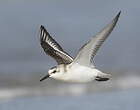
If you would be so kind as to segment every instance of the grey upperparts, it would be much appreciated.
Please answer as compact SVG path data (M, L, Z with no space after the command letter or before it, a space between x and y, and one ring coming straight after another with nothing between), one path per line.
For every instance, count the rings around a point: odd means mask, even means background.
M114 28L115 27L120 15L121 11L117 14L117 16L110 22L112 23L110 23L106 26L90 40L85 44L82 46L73 62L73 63L77 63L85 66L91 66L92 63L91 63L94 57L99 49L103 43L107 38Z

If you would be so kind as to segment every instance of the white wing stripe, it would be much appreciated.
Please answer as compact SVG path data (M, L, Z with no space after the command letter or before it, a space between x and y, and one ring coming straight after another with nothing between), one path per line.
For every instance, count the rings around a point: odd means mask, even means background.
M74 59L65 52L63 50L59 44L52 38L44 27L45 26L41 26L40 29L41 30L40 33L40 39L41 45L45 52L52 57L59 63L57 64L68 64L72 62L73 60Z

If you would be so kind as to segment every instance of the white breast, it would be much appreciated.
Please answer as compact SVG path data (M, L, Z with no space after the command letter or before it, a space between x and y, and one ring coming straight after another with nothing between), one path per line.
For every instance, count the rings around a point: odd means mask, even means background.
M55 77L55 79L63 80L69 82L87 82L91 81L95 79L97 75L97 70L96 69L83 66L82 66L78 64L74 64L76 65L72 65L72 67L70 67L66 73L62 74L59 76Z

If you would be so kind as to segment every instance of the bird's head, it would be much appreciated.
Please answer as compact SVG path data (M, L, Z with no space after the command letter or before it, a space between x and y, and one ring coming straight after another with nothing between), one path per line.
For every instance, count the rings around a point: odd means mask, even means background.
M58 72L58 68L56 66L51 68L48 70L48 73L50 76L53 75Z
M42 78L41 79L40 81L42 81L50 77L54 77L58 75L56 74L60 72L60 69L59 68L55 66L56 67L53 67L48 70L48 74Z

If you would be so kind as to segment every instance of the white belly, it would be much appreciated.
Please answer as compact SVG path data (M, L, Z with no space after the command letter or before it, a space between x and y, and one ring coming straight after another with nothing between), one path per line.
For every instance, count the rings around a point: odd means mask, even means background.
M76 64L77 65L72 66L66 73L59 75L55 76L57 77L52 77L56 79L65 81L70 82L89 82L95 79L97 75L98 71L97 69L91 68L90 68Z

